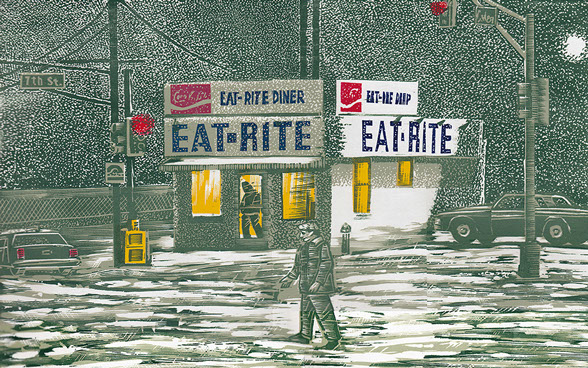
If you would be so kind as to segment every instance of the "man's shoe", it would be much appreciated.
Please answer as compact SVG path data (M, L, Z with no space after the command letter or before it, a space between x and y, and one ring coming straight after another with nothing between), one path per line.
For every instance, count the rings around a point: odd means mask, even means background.
M293 335L288 338L288 341L304 344L309 344L310 340L310 339L304 336L300 333Z
M340 346L339 340L328 340L327 344L326 344L318 349L325 350L334 350L338 347Z

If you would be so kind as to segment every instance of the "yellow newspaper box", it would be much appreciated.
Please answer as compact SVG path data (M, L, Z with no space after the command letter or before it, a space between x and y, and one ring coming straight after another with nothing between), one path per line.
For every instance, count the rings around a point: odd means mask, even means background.
M130 231L127 231L125 235L125 264L147 264L149 259L149 251L147 241L147 236L145 231L134 230Z

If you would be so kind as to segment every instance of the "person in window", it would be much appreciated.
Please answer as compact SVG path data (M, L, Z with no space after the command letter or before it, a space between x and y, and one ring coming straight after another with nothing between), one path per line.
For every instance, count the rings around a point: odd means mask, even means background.
M243 237L247 239L251 238L250 225L252 226L257 238L263 238L263 232L260 223L261 197L260 195L249 182L243 181L241 184L244 194L241 200L240 209L242 215L241 222Z
M300 318L300 332L290 337L290 341L307 344L312 340L313 325L315 317L322 330L328 343L321 348L331 350L338 347L341 336L330 297L335 292L334 273L334 261L330 249L330 245L322 238L319 230L315 223L311 222L299 226L300 234L302 241L297 251L294 265L290 272L281 279L281 286L285 288L289 287L293 281L298 280L301 295Z

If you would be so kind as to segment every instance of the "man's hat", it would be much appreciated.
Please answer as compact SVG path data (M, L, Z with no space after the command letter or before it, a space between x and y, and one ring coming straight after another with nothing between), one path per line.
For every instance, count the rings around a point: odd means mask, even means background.
M313 222L307 222L298 226L299 230L302 231L309 231L313 232L318 230L318 226Z

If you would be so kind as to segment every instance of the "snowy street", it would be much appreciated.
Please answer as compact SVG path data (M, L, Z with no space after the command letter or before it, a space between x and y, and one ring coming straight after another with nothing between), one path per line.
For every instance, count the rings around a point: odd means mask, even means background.
M417 235L397 236L379 248L343 256L335 246L337 284L340 289L333 302L343 337L343 348L333 351L319 350L324 343L317 326L312 346L290 343L286 338L298 331L299 298L296 285L280 291L277 283L293 263L295 250L173 252L171 238L165 230L152 233L153 267L112 268L112 248L108 241L108 227L89 228L92 239L88 242L76 235L76 228L63 234L79 250L83 261L78 273L68 276L44 275L2 276L1 314L2 366L35 366L72 365L80 367L178 366L226 367L351 366L454 367L588 367L588 248L585 244L577 248L554 248L543 242L541 279L522 281L515 274L518 264L518 248L512 239L501 239L490 249L474 244L468 249L458 249L446 233L427 243Z

